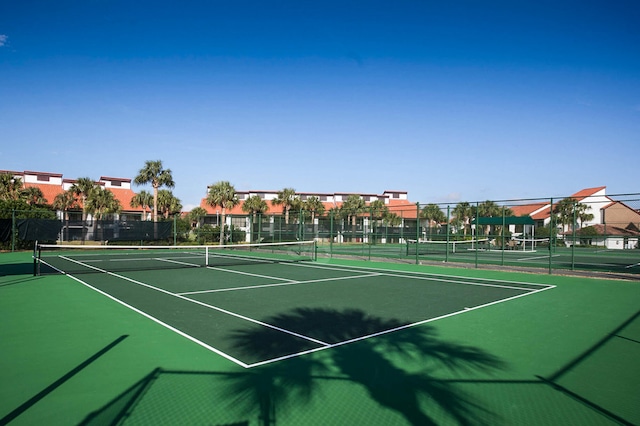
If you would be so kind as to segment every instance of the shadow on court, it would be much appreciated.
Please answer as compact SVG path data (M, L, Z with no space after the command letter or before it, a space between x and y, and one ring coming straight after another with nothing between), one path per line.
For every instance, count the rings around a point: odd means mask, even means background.
M7 264L0 264L0 277L4 276L23 275L29 275L33 276L34 268L33 263L9 263Z
M422 326L351 343L305 356L274 362L239 373L154 371L107 406L86 418L83 424L90 425L125 419L132 421L152 422L152 416L159 416L170 423L173 415L178 423L186 424L247 425L257 422L261 425L298 424L331 419L344 424L382 424L397 423L399 415L407 425L435 425L447 421L462 424L496 424L495 416L484 403L451 380L445 380L438 377L478 372L490 373L504 368L505 364L496 357L477 348L446 341L440 338L431 326ZM305 331L319 340L341 342L369 334L371 330L389 329L401 324L394 320L386 320L355 310L337 311L329 309L297 309L269 319L268 323L285 328L295 323L297 332ZM279 343L269 331L235 331L234 340L239 349L258 352L268 358L281 353L280 343L291 345L290 339ZM175 407L180 414L174 413L169 407Z
M640 339L640 313L636 313L600 341L549 377L535 377L523 380L486 378L486 373L498 372L506 367L503 361L480 349L443 340L431 326L416 327L372 339L355 342L302 357L297 357L238 372L196 372L156 369L104 407L85 418L81 425L122 424L208 424L222 426L331 424L408 425L465 424L483 425L534 424L574 424L579 419L584 424L633 425L639 420L635 399L637 365L634 361ZM352 310L299 309L272 318L277 325L284 326L292 321L301 321L301 327L312 328L317 337L343 341L386 323L391 326L395 323ZM235 342L245 350L252 349L268 355L279 343L264 340L269 336L263 333L236 332ZM332 319L319 333L317 324ZM613 382L619 391L611 393ZM593 371L603 370L598 378Z

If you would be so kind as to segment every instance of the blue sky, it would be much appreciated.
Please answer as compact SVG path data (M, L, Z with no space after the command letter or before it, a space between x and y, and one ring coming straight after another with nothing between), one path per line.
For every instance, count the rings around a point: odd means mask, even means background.
M134 1L106 0L48 1L0 1L0 169L57 172L68 178L109 176L133 178L147 160L159 160L174 173L175 193L187 210L200 202L208 185L226 179L239 190L278 190L290 186L301 192L346 192L378 194L386 190L406 190L412 202L479 201L569 195L583 188L606 185L608 194L637 193L640 131L640 4L636 1L459 1L455 2L408 1Z

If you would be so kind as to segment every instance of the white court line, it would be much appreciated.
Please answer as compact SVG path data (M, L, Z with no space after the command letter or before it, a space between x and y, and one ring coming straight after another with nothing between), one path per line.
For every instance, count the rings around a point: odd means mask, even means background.
M337 277L320 279L301 281L297 281L291 280L285 283L276 283L260 285L249 286L229 288L195 291L189 292L175 293L181 295L187 295L211 293L220 292L242 290L248 290L262 288L281 286L285 286L303 284L332 281L337 281L350 279L384 275L377 273L376 273L344 277Z
M152 259L163 262L172 263L188 266L195 267L200 267L200 265L196 264L179 261L173 260L174 259L157 258Z
M217 270L220 271L250 276L261 278L265 278L270 279L284 281L289 282L293 282L294 280L287 279L285 278L277 277L246 272L229 269L227 269L219 267L207 266L207 269Z
M542 287L555 286L551 284L545 284L520 281L515 281L485 278L473 278L474 281L461 281L469 278L454 275L436 274L416 271L402 272L381 268L376 268L353 266L345 266L344 268L340 266L323 266L300 263L301 264L289 264L293 266L326 269L340 271L346 271L357 272L346 268L355 268L359 270L378 271L376 272L384 271L383 275L405 278L412 278L430 280L434 280L469 285L488 286L510 288L514 288L522 290L533 290L528 288L496 285L486 283L521 284ZM450 278L456 278L461 280L454 280ZM432 277L438 277L437 279Z
M83 266L97 271L100 272L107 272L105 271L92 265L84 263L74 259L61 255L62 256L58 256L63 259Z
M637 266L640 266L640 263L634 263L636 264L632 264L625 267L625 269L629 269Z

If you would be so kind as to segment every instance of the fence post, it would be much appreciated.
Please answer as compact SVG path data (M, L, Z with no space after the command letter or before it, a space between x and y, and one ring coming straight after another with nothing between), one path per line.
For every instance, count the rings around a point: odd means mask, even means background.
M502 249L501 256L501 266L504 266L505 252L505 229L506 225L505 212L505 206L503 206L502 209L502 219L501 240ZM489 251L490 245L490 236L488 236L488 239L486 244L487 250L488 251Z
M474 236L475 240L475 268L478 268L478 264L479 244L479 237L478 233L479 227L479 202L476 202L475 217L475 227L473 231Z
M11 242L12 240L11 247L11 251L14 252L15 250L15 243L16 235L17 229L16 231L16 226L15 209L12 209L12 227Z
M451 233L450 224L450 219L451 221L450 214L450 205L447 205L447 215L446 236L446 243L445 247L447 248L445 251L445 262L448 262L448 249L450 241L450 231Z
M575 257L576 235L576 211L578 202L576 201L573 206L572 231L572 236L573 242L572 240L571 261L571 270L573 271L575 268Z
M333 250L334 220L334 212L330 210L330 225L329 246L330 257L331 259L333 254Z
M550 200L550 212L549 235L549 242L548 247L549 255L548 270L549 274L552 274L552 245L555 244L555 227L554 223L553 202L553 197Z
M415 258L416 264L419 264L419 252L418 247L419 249L420 233L420 206L419 202L416 202L416 260Z
M304 208L300 207L299 212L299 216L298 237L300 241L304 241L304 226L303 209Z
M174 246L178 245L177 244L177 215L174 215L173 228L173 234Z

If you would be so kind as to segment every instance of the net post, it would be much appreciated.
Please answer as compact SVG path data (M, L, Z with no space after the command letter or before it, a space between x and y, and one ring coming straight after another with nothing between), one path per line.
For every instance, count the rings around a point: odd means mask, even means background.
M208 267L209 265L209 246L205 246L205 266Z
M34 247L33 260L33 275L35 276L39 276L40 274L39 266L40 250L39 245L37 240L36 239Z
M446 236L446 243L448 246L450 239L450 231L451 233L450 224L451 219L450 214L450 205L447 205L447 217ZM448 251L445 251L445 262L448 262Z
M15 252L16 238L16 231L17 233L16 226L16 218L15 209L16 208L12 209L12 218L11 239L11 252Z

